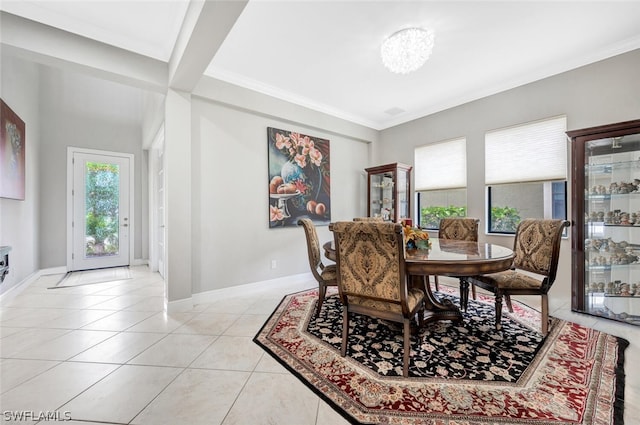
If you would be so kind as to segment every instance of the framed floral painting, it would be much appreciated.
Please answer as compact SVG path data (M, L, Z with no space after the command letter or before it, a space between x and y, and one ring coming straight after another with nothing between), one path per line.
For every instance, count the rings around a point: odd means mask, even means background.
M4 101L0 99L0 197L21 200L25 200L25 123L19 117Z
M330 183L330 169L329 140L310 136L286 130L268 127L267 132L268 141L269 195L269 228L279 227L296 226L299 218L309 218L317 225L327 225L331 220Z

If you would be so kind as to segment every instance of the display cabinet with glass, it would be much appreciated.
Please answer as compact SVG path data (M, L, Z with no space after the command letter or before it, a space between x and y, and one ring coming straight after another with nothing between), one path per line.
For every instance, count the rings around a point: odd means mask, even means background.
M399 221L410 217L410 174L412 167L408 165L399 163L394 163L365 169L368 175L368 217L381 217L387 221L399 222Z
M573 212L572 245L573 251L572 310L625 322L640 326L640 119L620 123L566 132L572 141L573 174L572 207Z

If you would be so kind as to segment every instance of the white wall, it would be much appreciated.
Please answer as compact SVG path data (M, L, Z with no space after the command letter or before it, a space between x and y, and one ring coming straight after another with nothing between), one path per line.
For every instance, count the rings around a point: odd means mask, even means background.
M484 136L487 131L559 115L566 114L568 130L624 121L640 118L640 49L616 57L548 78L388 129L381 132L377 158L379 162L399 161L413 164L415 147L444 140L462 137L467 138L467 195L468 215L481 219L480 228L485 230ZM557 280L551 293L568 299L571 294L571 240L564 240L562 246ZM480 234L479 239L512 247L513 237ZM571 177L569 177L569 212L571 193ZM570 147L567 141L570 162Z
M41 140L39 122L40 116L39 107L38 65L4 55L0 58L2 65L0 89L0 96L5 102L25 123L26 184L24 201L0 198L0 245L8 245L12 247L10 254L10 272L0 286L0 293L3 293L26 278L38 269L39 257L38 251L39 241L39 230L38 213L40 206L39 198L40 190L39 180L40 176L39 163Z
M366 180L363 169L369 166L369 143L355 139L349 135L332 133L333 125L324 130L314 126L325 117L317 113L309 115L300 108L289 104L294 110L280 117L265 115L265 109L251 111L197 97L192 104L192 138L193 266L193 292L198 293L221 288L309 272L306 244L302 228L269 228L268 193L267 127L276 127L330 140L330 156L332 221L349 219L366 214ZM320 240L327 241L332 237L326 225L317 228ZM300 113L304 113L305 123L297 123ZM277 260L277 269L271 269L271 260ZM354 126L350 132L354 134L363 129Z

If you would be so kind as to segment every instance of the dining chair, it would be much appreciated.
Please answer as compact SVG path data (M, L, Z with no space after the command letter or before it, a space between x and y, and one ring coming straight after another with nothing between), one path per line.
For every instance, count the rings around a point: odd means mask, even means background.
M548 292L555 281L559 257L561 239L565 227L569 227L569 221L554 219L524 219L517 227L513 250L515 255L512 269L505 271L491 274L469 277L468 282L493 293L495 297L496 329L500 329L502 313L502 298L504 297L509 311L513 312L511 301L511 295L541 295L541 332L543 336L547 336L549 323L548 300Z
M405 251L402 225L398 223L382 222L333 222L329 228L333 231L336 250L336 259L338 270L338 289L343 308L341 356L346 356L349 336L349 315L354 313L401 323L403 327L403 376L407 378L409 365L411 322L417 315L418 323L422 325L426 288L414 287L409 288L405 271Z
M456 217L454 218L441 218L439 225L438 238L441 239L470 241L477 242L478 240L478 227L479 219L467 217ZM461 279L460 284L461 304L465 304L465 300L462 299L463 293L468 294L468 292L465 288L466 284L465 285ZM434 284L436 291L439 291L439 282L437 274L434 278ZM476 299L476 292L475 287L472 286L472 295L473 299Z
M327 287L332 286L337 286L337 270L335 264L324 265L322 261L319 241L315 227L312 220L305 218L298 220L297 224L303 226L305 233L307 245L309 262L312 274L317 281L319 286L319 292L316 310L316 317L320 313L323 302L326 295Z

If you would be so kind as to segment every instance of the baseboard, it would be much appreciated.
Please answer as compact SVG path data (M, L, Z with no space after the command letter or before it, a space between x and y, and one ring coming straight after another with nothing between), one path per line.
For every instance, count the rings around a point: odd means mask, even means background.
M42 269L32 273L24 279L8 289L4 292L0 294L0 303L8 302L14 298L18 295L32 283L36 281L42 274ZM66 267L65 270L66 273Z
M61 266L57 267L54 267L40 270L40 275L44 276L45 275L62 274L66 274L68 270L66 266Z
M275 279L268 280L230 287L193 294L192 299L195 304L209 303L231 298L248 294L254 294L257 292L271 290L275 288L284 289L304 283L308 283L311 285L299 289L306 289L317 284L310 272L301 274L286 276ZM291 288L295 290L299 288Z
M170 313L187 312L192 310L195 304L194 305L193 297L189 297L189 298L173 301L168 302L165 297L165 312Z

